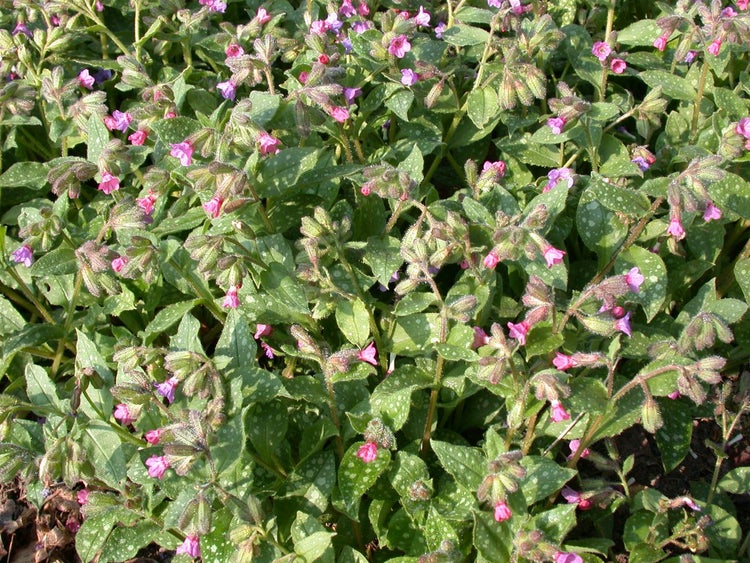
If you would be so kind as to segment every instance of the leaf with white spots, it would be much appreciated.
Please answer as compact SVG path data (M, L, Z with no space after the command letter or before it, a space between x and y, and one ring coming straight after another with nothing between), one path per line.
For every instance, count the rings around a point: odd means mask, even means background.
M431 440L430 444L444 469L453 476L456 481L470 490L475 491L482 482L487 471L487 460L482 451L476 448L456 445L446 442Z
M305 562L310 562L319 561L323 563L329 562L332 563L336 560L332 544L332 539L336 534L327 529L315 518L308 514L298 511L294 522L291 527L291 533L294 544L295 553Z
M185 350L201 354L203 354L203 349L198 334L200 327L200 322L190 314L186 314L182 319L180 323L176 334L170 338L170 347L175 350Z
M237 551L237 546L232 543L228 538L227 530L231 529L230 524L233 517L231 512L226 508L222 508L212 513L211 526L209 533L200 537L200 546L203 561L232 561Z
M656 440L661 456L661 460L666 472L670 472L680 464L689 451L692 436L693 422L693 414L692 409L686 408L686 404L680 400L674 401L668 398L659 398L658 402L664 424L656 432Z
M411 389L404 389L406 390L395 391L386 395L380 394L377 399L373 396L371 402L372 412L383 419L384 423L394 431L400 430L407 421L411 405Z
M472 511L478 509L478 502L475 491L471 491L451 479L448 475L444 474L439 480L435 488L438 492L437 496L433 499L433 504L443 517L450 520L454 520L463 521L471 518Z
M607 260L614 251L626 238L628 231L627 227L618 219L615 212L610 210L598 201L595 191L590 187L581 194L576 212L576 223L578 232L585 245L591 250L600 254L600 260Z
M415 556L420 556L427 552L428 548L423 533L415 524L405 510L400 509L391 517L388 526L386 536L385 545L391 545L393 548L401 550L408 555Z
M416 484L420 484L426 488L429 492L432 488L432 481L426 463L419 457L404 451L399 451L389 473L389 479L393 487L401 498L401 503L408 512L413 515L418 511L426 509L426 501L412 497L412 488Z
M527 506L531 506L538 501L549 496L562 488L566 482L576 475L576 471L572 469L561 467L551 459L535 456L525 456L520 463L526 468L526 475L521 481L521 489L526 500Z
M750 184L744 178L730 172L726 172L724 178L718 181L711 183L708 187L709 194L717 206L723 211L730 211L738 215L743 219L750 219Z
M257 364L256 360L257 346L254 340L253 335L245 318L235 309L231 309L228 314L220 337L217 343L214 358L217 368L230 370L242 367L250 367Z
M369 265L378 282L385 286L389 284L391 277L399 270L403 263L403 259L400 253L400 243L399 239L392 237L381 238L377 237L370 237L367 242L366 252L363 258L364 263Z
M298 466L289 478L286 496L300 496L305 498L322 513L326 510L331 495L336 483L336 473L335 458L332 451L323 451L312 456Z
M437 343L438 339L438 329L439 319L437 314L433 313L427 313L425 314L416 314L397 318L395 322L391 339L392 343L391 352L401 355L416 355L428 349L432 343Z
M719 481L718 486L719 489L725 492L733 494L745 494L750 493L750 467L738 467L731 470Z
M483 511L475 513L474 520L474 545L480 554L489 561L494 562L503 562L510 561L510 549L513 545L513 535L509 521L497 522L494 518L492 513Z
M132 526L116 526L108 536L98 561L125 561L135 557L138 551L153 542L165 547L172 543L173 537L151 521L143 520Z
M616 271L621 274L626 274L634 267L638 267L644 280L637 293L629 292L626 298L641 305L649 322L657 315L662 308L667 295L667 271L664 263L659 255L638 246L631 246L619 255L616 264Z
M361 497L375 482L382 473L388 468L391 458L390 450L379 447L375 459L367 463L357 456L357 452L364 442L359 441L352 444L345 453L338 470L338 484L344 511L356 520Z
M446 540L451 541L454 545L458 545L459 541L458 534L455 528L451 525L449 521L442 517L436 509L431 506L428 513L427 518L422 528L428 547L432 551L438 551L441 547L441 542Z
M285 438L287 432L289 420L287 407L279 400L271 402L253 405L245 417L245 429L248 437L253 446L263 460L273 465L278 464L275 453Z
M384 105L405 122L409 122L408 111L414 100L414 96L413 92L405 88L398 90L385 100Z
M536 515L533 520L535 527L544 533L546 538L551 541L557 543L561 543L566 536L576 525L576 504L561 504L551 509Z
M336 322L342 333L349 342L360 348L364 347L370 335L370 318L366 307L363 301L358 298L351 300L342 300L337 303L335 315Z

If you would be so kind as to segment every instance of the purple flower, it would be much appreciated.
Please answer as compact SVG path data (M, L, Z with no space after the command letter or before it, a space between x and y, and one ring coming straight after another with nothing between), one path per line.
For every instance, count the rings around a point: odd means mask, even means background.
M132 120L132 116L126 112L122 112L118 110L114 110L111 116L105 116L104 121L105 125L110 131L117 130L124 132L128 129L129 125Z
M174 396L176 388L179 383L179 379L175 376L173 376L161 383L154 383L158 394L166 398L168 403L171 404L174 402Z
M196 558L201 556L201 552L200 547L199 540L198 536L191 534L186 537L184 541L176 550L175 554L186 554L191 557Z
M220 91L223 98L233 101L235 100L237 86L235 82L230 80L216 84L219 91Z
M356 12L351 0L343 0L339 9L339 13L348 18L354 16Z
M364 32L371 28L371 23L368 21L357 21L352 24L352 30L359 34Z
M179 143L171 144L170 155L178 159L182 166L190 166L192 163L192 157L194 150L190 142L186 141Z
M420 6L418 13L414 16L413 21L416 25L420 26L424 26L428 27L430 24L430 14L424 10L423 6Z
M721 210L714 205L710 200L707 204L703 214L704 221L708 222L712 220L716 220L721 219L722 215Z
M501 8L503 3L502 0L487 0L487 2L490 7L497 8Z
M595 42L592 48L592 53L603 63L611 53L611 49L610 45L606 42L599 41Z
M18 22L13 31L12 34L13 35L23 34L30 38L32 38L32 34L24 22Z
M442 39L442 34L445 30L447 26L445 22L440 22L435 28L434 30L436 38L441 39Z
M578 555L574 553L558 551L554 554L553 561L555 563L583 563L583 559Z
M374 342L371 342L363 349L359 351L358 356L358 360L365 362L377 367L378 363L377 358L377 352L376 347Z
M574 182L573 174L573 170L569 168L559 168L550 170L547 175L549 180L543 189L543 192L547 192L556 186L559 182L563 181L567 183L568 189L572 187Z
M641 286L645 279L641 273L638 267L632 267L629 271L625 276L625 280L630 290L634 293L638 293Z
M16 263L20 263L24 264L27 268L32 266L33 260L33 252L31 248L28 244L24 244L17 248L11 255L11 259Z
M79 505L83 506L87 504L88 502L89 492L86 488L79 490L77 494L77 501Z
M148 131L140 129L128 136L128 140L130 141L132 145L137 146L142 146L148 138Z
M361 446L359 448L356 455L365 463L369 463L373 461L377 458L378 451L378 447L376 443L368 441Z
M402 34L392 39L389 45L388 50L389 53L397 58L403 58L411 49L411 45L406 35Z
M84 69L79 72L78 77L78 81L79 85L87 89L91 90L95 83L95 79L90 73L89 69Z
M351 88L346 86L343 90L343 95L347 105L351 105L357 97L359 97L362 93L362 89L357 87Z
M553 118L549 118L546 123L551 130L553 134L557 135L561 134L564 127L566 123L566 119L563 117L555 117Z
M145 439L149 444L154 445L158 444L161 438L161 434L163 433L163 429L154 429L146 432L144 436Z
M511 518L512 512L510 508L505 501L500 500L495 504L494 509L494 519L498 522L502 522Z
M661 35L653 42L653 46L659 50L660 51L664 51L666 47L669 38L668 35Z
M473 329L474 333L474 338L471 347L473 350L487 344L489 342L489 338L486 332L480 327L474 325Z
M631 326L630 321L631 313L629 310L624 316L616 320L614 324L614 328L619 331L625 334L629 337L631 336Z
M747 117L740 119L735 128L735 131L740 135L747 139L750 139L750 117Z
M168 459L164 456L157 456L155 455L147 459L145 463L148 468L148 475L153 478L162 479L166 471L169 467Z
M401 69L401 83L406 86L411 86L417 82L419 78L418 74L411 69Z
M697 55L697 51L691 50L685 56L683 60L684 63L688 64L688 65L692 63Z

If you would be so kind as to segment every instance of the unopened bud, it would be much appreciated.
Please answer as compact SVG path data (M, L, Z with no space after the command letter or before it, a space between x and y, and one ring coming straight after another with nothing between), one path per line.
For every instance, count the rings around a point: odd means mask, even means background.
M652 397L648 397L642 407L641 419L644 429L648 432L653 434L660 428L663 426L663 420L658 405Z

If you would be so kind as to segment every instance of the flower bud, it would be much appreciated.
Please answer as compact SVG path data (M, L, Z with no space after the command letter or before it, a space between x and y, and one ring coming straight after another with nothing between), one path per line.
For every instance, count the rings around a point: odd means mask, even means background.
M648 397L642 406L641 419L642 424L645 430L650 433L654 433L663 426L663 420L658 405L652 397Z

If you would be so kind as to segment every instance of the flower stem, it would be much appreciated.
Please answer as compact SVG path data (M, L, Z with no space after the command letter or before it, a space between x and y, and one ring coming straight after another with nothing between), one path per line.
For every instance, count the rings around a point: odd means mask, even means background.
M700 113L700 106L703 96L709 68L708 61L704 58L702 65L701 73L698 84L698 88L694 105L693 114L691 124L690 139L691 143L695 142L695 138L697 133L698 121Z

